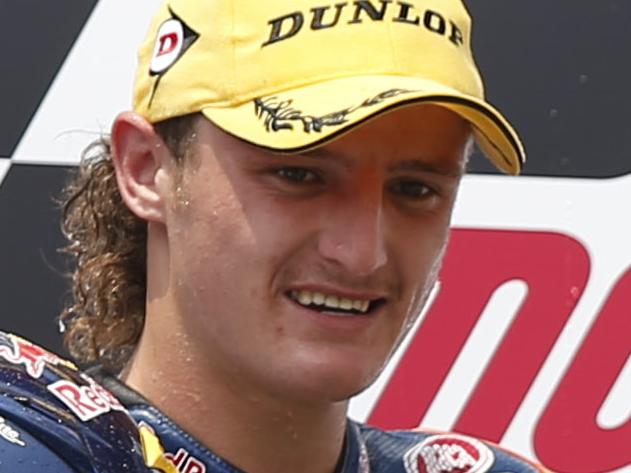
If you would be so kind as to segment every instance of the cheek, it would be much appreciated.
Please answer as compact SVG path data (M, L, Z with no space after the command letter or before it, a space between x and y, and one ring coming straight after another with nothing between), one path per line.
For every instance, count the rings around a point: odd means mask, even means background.
M294 256L308 246L318 226L318 218L316 213L306 204L259 193L243 199L242 204L243 217L247 223L249 232L258 255L265 263L280 266L290 263Z
M204 345L211 342L215 346L223 346L226 350L231 346L237 346L248 331L250 324L249 316L254 313L254 304L261 305L265 293L261 274L262 270L255 240L239 206L229 199L223 198L218 202L210 198L203 200L199 193L196 199L191 199L189 206L177 216L176 222L170 232L171 286L174 302L187 330ZM239 318L233 314L245 314Z
M239 193L224 179L193 190L186 201L187 205L176 210L170 232L173 250L172 257L179 277L188 279L188 283L206 291L205 298L217 297L241 298L256 297L260 300L261 294L273 284L274 275L293 259L293 255L306 245L314 221L303 208L241 186Z
M251 258L253 239L238 201L225 183L217 182L201 185L198 179L191 179L183 185L182 195L170 213L167 227L168 231L171 276L173 287L184 296L201 300L230 297L227 292L228 284L240 271L246 274L240 268L244 264L239 258Z
M406 232L401 239L402 243L397 246L397 260L404 282L404 290L406 294L406 300L410 301L411 310L420 310L418 306L427 294L435 281L442 262L449 235L448 218L426 220L413 231Z

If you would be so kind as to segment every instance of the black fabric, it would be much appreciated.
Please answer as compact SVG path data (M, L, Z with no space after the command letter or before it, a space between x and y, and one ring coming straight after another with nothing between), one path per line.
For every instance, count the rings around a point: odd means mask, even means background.
M143 404L149 405L151 404L145 397L122 382L114 375L101 366L97 365L89 368L86 371L87 374L117 397L121 403L128 407Z

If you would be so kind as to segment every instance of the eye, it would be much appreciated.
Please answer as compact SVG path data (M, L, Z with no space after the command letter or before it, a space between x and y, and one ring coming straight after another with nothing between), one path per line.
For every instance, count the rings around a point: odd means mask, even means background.
M403 179L395 182L390 185L390 190L394 193L410 200L420 200L428 197L435 193L433 189L420 181L409 179Z
M277 175L287 181L294 183L310 183L318 181L318 176L312 171L308 169L300 167L283 167L275 171Z

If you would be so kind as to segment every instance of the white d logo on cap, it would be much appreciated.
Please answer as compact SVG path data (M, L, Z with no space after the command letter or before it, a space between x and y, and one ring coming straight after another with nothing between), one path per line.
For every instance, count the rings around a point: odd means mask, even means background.
M165 71L176 62L182 51L184 43L184 29L182 23L176 19L171 19L162 24L158 32L151 63L150 70L152 74L159 74Z

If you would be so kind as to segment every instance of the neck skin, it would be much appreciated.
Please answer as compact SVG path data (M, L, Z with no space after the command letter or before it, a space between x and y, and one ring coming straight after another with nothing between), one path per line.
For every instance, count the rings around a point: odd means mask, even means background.
M181 322L170 287L168 256L165 251L156 251L158 246L164 249L165 231L150 224L148 243L147 300L146 318L143 333L134 356L124 373L124 382L147 398L181 427L216 454L248 473L278 473L299 471L306 473L333 473L342 455L346 425L346 402L334 403L308 404L274 397L242 382L236 383L214 367L206 358L203 350Z

